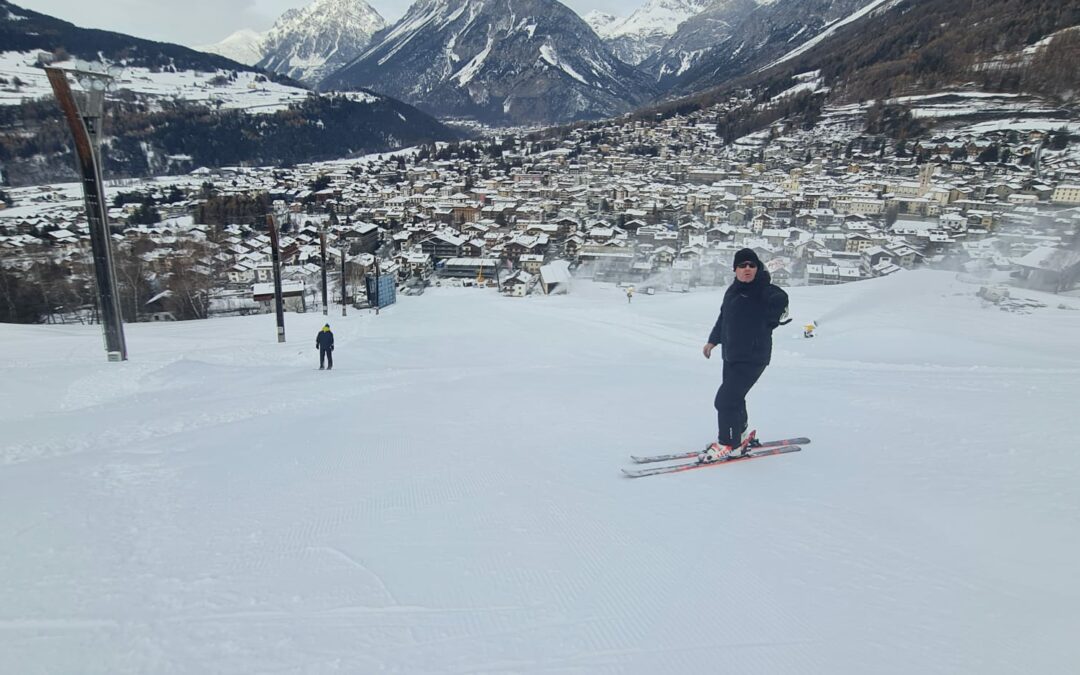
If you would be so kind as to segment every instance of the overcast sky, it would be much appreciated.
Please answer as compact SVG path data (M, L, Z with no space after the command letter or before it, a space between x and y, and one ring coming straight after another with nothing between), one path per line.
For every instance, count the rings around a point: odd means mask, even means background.
M216 43L233 32L242 28L265 30L288 8L305 6L311 0L108 0L101 2L82 0L14 0L14 4L62 19L83 27L106 29L145 38L196 46ZM628 15L627 6L634 8L643 4L645 0L561 0L580 14L596 9L618 15ZM412 0L368 0L369 4L391 23L403 15Z

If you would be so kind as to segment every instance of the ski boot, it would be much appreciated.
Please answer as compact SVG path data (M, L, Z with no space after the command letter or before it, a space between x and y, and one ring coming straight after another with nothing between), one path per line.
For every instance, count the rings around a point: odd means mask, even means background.
M722 444L718 442L711 443L703 452L699 454L697 459L698 463L709 463L731 459L745 455L750 449L753 443L757 442L756 435L756 431L751 431L749 435L738 444L734 446Z
M717 442L713 442L702 452L698 455L697 460L698 464L710 463L722 460L731 456L734 451L734 447L729 445L724 445Z
M739 455L745 455L750 453L755 448L760 446L761 444L756 435L756 430L751 430L744 438L740 447L739 448Z
M761 447L761 442L756 435L756 429L747 433L748 426L744 426L740 438L744 439L746 448L745 453L757 448Z

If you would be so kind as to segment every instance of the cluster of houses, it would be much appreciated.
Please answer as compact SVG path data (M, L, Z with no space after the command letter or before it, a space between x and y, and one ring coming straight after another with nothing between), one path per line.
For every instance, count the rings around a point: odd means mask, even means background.
M412 153L275 169L235 167L125 186L151 197L168 189L185 197L159 206L163 223L132 225L130 205L110 211L118 243L152 242L139 253L149 265L180 250L183 238L200 242L192 266L213 277L224 295L243 296L256 307L266 307L271 271L268 233L257 223L212 227L193 221L209 185L218 197L266 192L285 223L280 244L285 281L303 308L313 301L323 265L322 237L326 236L326 267L355 281L373 272L395 276L403 288L445 283L497 286L509 296L566 289L570 275L672 290L729 283L732 252L743 247L754 247L780 284L844 284L933 263L974 274L1010 273L1021 282L1061 292L1073 288L1080 272L1080 155L1072 151L1034 155L1046 131L945 135L928 139L917 153L897 152L896 146L856 144L858 124L834 120L815 130L788 129L781 124L733 143L723 143L708 110L651 122L629 118L569 131L557 141L515 137L498 141L499 152L440 159L419 159ZM88 242L79 199L48 186L12 190L16 206L0 213L0 260L16 269L43 254L59 260L84 260ZM990 142L1010 151L1011 163L979 161Z

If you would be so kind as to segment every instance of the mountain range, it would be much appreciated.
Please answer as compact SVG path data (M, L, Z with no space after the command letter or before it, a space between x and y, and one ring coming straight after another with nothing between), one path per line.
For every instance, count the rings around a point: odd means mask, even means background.
M650 116L659 111L712 105L729 99L736 92L754 91L756 103L749 109L752 117L762 112L770 100L785 95L819 96L816 108L827 102L842 104L875 100L886 102L902 97L961 88L1008 94L1037 94L1056 104L1075 105L1080 91L1080 76L1074 66L1080 56L1080 2L1052 0L984 0L979 3L958 3L948 0L780 0L772 5L763 5L742 18L728 36L700 54L686 70L661 83L668 99L640 112Z
M266 34L242 30L210 48L214 55L103 31L90 31L1 2L9 19L0 21L0 41L20 52L39 50L93 60L100 58L158 69L265 73L285 84L298 79L323 91L352 91L363 100L372 91L407 102L434 116L470 119L493 125L540 126L609 117L637 110L676 109L688 98L697 105L720 100L734 87L765 100L785 91L817 92L836 102L859 100L868 95L920 93L967 82L1014 93L1035 86L1039 93L1070 100L1080 88L1068 64L1080 57L1080 33L1065 30L1080 25L1080 0L995 0L957 4L942 0L648 0L624 18L592 11L584 19L556 0L418 0L390 26L363 0L315 0L305 8L287 11Z
M357 59L321 82L320 89L349 89L362 86L406 100L437 116L471 117L498 124L536 125L617 115L649 100L656 93L645 74L615 57L581 16L555 0L417 0L400 20L373 36L371 45Z
M935 25L955 43L976 41L986 60L1019 37L1023 49L1056 31L1078 24L1072 16L1080 2L994 0L950 6L940 0L648 0L624 17L593 10L581 18L554 0L417 0L400 20L371 35L361 30L352 38L354 58L343 64L342 47L333 59L319 57L333 41L314 39L330 10L315 11L321 0L307 10L281 18L282 34L310 36L306 39L282 39L278 56L251 57L251 34L233 35L219 50L311 83L315 76L288 66L318 61L321 89L369 88L405 100L436 116L472 118L495 125L545 125L612 116L649 104L689 97L734 83L747 88L792 86L786 66L823 53L846 77L868 69L874 73L883 59L895 63L884 83L900 77L907 89L936 85L897 72L904 58L935 62L922 37ZM941 78L964 83L976 74L960 55L934 66ZM876 38L899 31L900 25L909 37L884 45ZM841 97L845 84L828 78L822 87ZM966 22L956 16L986 14L986 20ZM982 10L992 4L1008 8L995 16ZM945 40L934 50L954 51ZM1019 36L1015 24L1023 24L1028 32ZM911 36L912 17L921 17ZM300 42L311 46L304 51L294 48ZM774 73L786 73L773 85Z

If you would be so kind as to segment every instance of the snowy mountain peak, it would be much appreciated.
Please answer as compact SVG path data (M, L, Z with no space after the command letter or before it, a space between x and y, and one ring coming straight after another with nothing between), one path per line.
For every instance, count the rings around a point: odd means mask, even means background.
M200 51L217 54L246 65L255 65L263 56L263 45L266 35L250 29L242 29L235 32L216 44L196 47Z
M602 12L598 10L592 10L582 17L593 29L601 38L607 38L611 36L611 30L616 27L626 19L623 17L619 17L609 13Z
M674 34L679 24L702 11L710 4L709 0L647 0L649 1L612 29L612 36L661 34L667 36Z
M664 44L682 22L701 12L710 5L710 0L649 0L628 17L594 28L619 58L628 63L637 65L660 51Z
M270 40L287 34L336 27L341 33L352 32L364 32L373 33L384 27L386 23L382 16L364 0L313 0L312 3L302 8L294 8L287 11L281 16L268 33Z
M364 0L315 0L304 8L286 10L266 35L259 66L313 84L355 58L369 43L373 34L385 27L386 23L382 16Z

